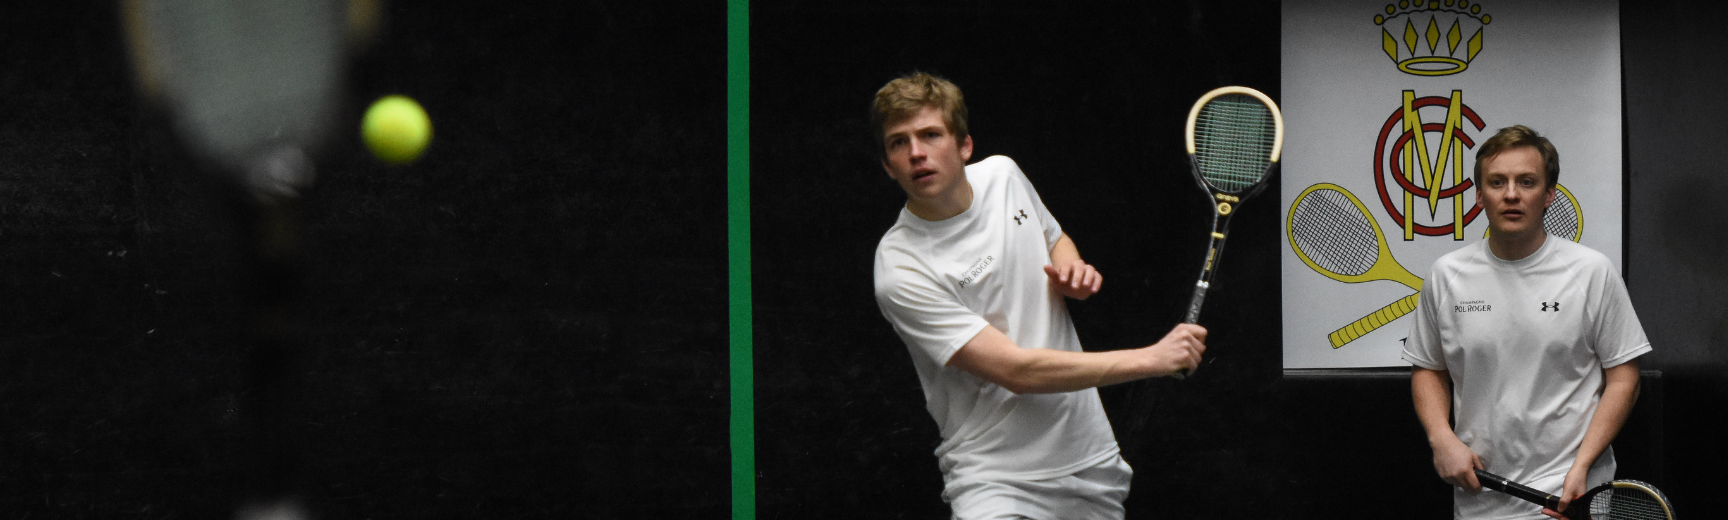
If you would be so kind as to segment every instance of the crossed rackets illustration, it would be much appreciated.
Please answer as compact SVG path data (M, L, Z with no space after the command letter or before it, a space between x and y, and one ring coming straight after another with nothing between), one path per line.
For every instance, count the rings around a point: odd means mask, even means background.
M1328 339L1334 349L1339 348L1409 313L1416 307L1423 279L1414 275L1393 257L1384 234L1362 202L1342 187L1329 183L1318 183L1304 190L1291 206L1287 220L1287 236L1294 251L1303 262L1318 273L1343 283L1357 283L1386 280L1402 283L1414 292L1328 334ZM1543 227L1547 233L1576 242L1582 237L1584 219L1578 202L1564 186L1557 183L1555 200L1544 216Z

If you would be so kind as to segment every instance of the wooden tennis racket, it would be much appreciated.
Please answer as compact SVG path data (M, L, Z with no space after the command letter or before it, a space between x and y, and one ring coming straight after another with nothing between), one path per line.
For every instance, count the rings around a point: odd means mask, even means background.
M1282 146L1284 126L1278 106L1265 94L1247 87L1229 86L1208 91L1192 106L1186 125L1185 143L1195 181L1207 195L1213 207L1213 222L1206 257L1187 312L1185 323L1197 323L1226 240L1229 220L1243 201L1262 190L1277 168ZM1188 371L1182 369L1175 377L1184 377Z
M1561 514L1575 520L1673 520L1675 516L1667 497L1653 486L1636 480L1616 480L1594 487L1571 502ZM1559 497L1529 487L1483 470L1475 470L1477 478L1483 486L1542 506L1552 510L1559 510Z

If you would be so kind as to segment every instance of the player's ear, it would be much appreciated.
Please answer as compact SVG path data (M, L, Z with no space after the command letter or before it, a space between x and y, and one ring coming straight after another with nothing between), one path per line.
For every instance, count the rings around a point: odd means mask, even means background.
M894 178L894 174L892 169L890 167L889 163L886 159L882 159L882 165L886 174L892 179Z
M1549 186L1547 190L1543 207L1546 208L1550 207L1554 202L1556 198L1557 190L1556 186Z
M971 137L969 134L961 141L959 149L963 163L969 161L973 150L973 142Z

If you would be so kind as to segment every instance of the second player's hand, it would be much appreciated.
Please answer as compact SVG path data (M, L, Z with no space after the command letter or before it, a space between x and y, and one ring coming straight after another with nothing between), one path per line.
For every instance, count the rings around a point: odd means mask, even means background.
M1153 372L1158 375L1171 375L1180 370L1186 370L1191 373L1199 366L1205 347L1204 341L1208 332L1205 328L1194 324L1179 324L1158 342L1143 349L1151 356Z
M1544 508L1542 512L1546 515L1561 520L1567 520L1559 511L1565 511L1572 501L1580 497L1586 490L1586 483L1588 475L1588 466L1580 468L1576 467L1569 471L1564 481L1557 510Z
M1487 469L1480 461L1480 457L1461 441L1454 437L1440 441L1433 448L1433 463L1438 475L1449 484L1474 491L1481 491L1481 486L1476 477L1474 469Z
M1080 260L1075 261L1061 265L1044 265L1044 271L1050 279L1051 286L1060 294L1066 297L1082 301L1101 290L1102 276L1095 267Z

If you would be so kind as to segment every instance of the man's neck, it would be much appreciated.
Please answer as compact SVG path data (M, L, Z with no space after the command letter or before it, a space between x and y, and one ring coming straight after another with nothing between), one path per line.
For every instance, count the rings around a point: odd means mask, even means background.
M1501 260L1514 261L1523 259L1535 253L1545 242L1548 237L1545 231L1540 228L1535 228L1522 234L1518 234L1491 232L1488 238L1488 245L1492 254Z
M906 206L911 213L920 218L927 221L939 221L948 219L966 211L970 206L973 200L973 191L968 180L962 178L954 191L945 196L930 200L909 199Z

